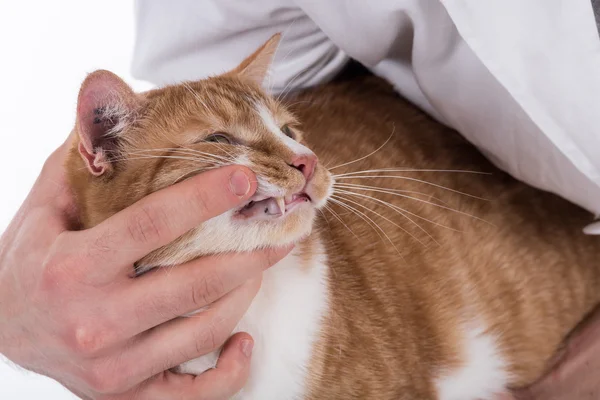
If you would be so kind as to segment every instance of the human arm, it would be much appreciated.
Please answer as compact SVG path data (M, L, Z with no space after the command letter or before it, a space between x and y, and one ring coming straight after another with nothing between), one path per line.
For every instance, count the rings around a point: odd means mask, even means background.
M171 241L199 223L244 202L256 189L250 170L234 166L208 172L151 195L89 230L74 231L77 210L64 176L63 160L70 143L66 143L49 158L28 197L0 240L0 352L20 366L54 378L82 398L99 399L128 399L136 395L144 399L185 398L226 399L242 387L248 374L252 338L244 333L233 336L224 349L216 369L196 377L168 372L169 368L214 350L223 344L249 305L259 286L261 272L284 255L287 249L204 258L167 270L159 269L137 278L132 278L133 262L158 247ZM207 312L193 318L176 317L214 302ZM236 190L230 183L231 177L238 185Z

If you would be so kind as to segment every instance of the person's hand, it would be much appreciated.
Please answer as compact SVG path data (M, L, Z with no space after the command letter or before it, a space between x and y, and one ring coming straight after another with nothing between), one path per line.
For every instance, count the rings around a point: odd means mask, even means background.
M549 371L536 382L528 387L516 390L512 392L496 396L493 400L595 400L600 399L600 307L594 314L575 330L559 353L553 357Z
M513 397L517 400L595 400L600 398L600 308L583 324L577 329L567 342L556 365L541 379L530 387L515 392Z
M252 253L202 258L174 268L158 269L132 279L133 263L151 251L171 241L200 223L246 201L256 189L255 177L246 167L232 166L204 173L147 197L89 230L71 231L76 215L74 202L65 180L63 164L68 148L67 142L49 158L28 197L0 240L0 352L18 365L56 379L80 397L98 399L225 399L236 393L245 384L253 342L249 334L241 333L231 338L224 347L216 368L197 377L171 373L168 369L212 351L222 345L245 312L259 287L261 272L282 258L289 248ZM189 318L176 318L212 303L208 310Z

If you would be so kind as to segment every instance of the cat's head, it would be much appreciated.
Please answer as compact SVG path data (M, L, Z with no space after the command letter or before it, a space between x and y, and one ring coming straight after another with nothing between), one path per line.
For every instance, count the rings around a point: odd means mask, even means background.
M175 264L205 254L232 251L241 251L296 242L311 232L317 210L324 206L332 190L332 177L313 152L304 145L299 123L283 105L265 93L261 87L264 82L279 40L277 34L232 71L225 74L200 81L171 86L136 95L118 76L106 71L98 71L89 75L82 85L78 101L76 130L79 137L71 153L68 166L71 183L79 201L84 226L92 226L150 193L210 169L225 165L238 164L249 167L257 176L258 188L251 201L242 207L228 212L203 224L168 246L158 250L142 261L146 266Z

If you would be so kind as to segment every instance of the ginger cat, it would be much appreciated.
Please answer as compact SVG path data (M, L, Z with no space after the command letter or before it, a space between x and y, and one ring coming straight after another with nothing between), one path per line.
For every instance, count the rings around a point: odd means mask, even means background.
M236 330L248 331L256 340L250 379L236 398L264 400L307 399L487 399L512 387L527 385L540 376L566 336L600 301L600 240L580 233L592 216L556 196L528 187L495 168L470 144L399 97L389 85L373 77L356 78L305 91L284 102L271 98L261 88L279 39L276 35L229 73L196 82L190 82L136 94L121 79L106 71L97 71L86 78L79 95L76 128L78 136L67 163L70 181L80 205L82 227L91 227L148 194L205 170L229 164L243 164L255 171L260 185L251 202L209 221L136 263L139 272L179 264L202 255L297 243L292 253L265 273L262 288ZM217 352L182 365L179 371L198 374L215 365Z

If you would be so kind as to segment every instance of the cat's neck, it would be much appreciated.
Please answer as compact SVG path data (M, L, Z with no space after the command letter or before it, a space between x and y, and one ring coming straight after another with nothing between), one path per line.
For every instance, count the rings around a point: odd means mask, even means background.
M320 233L316 231L296 245L294 249L283 259L264 273L261 289L235 331L249 332L254 338L257 344L253 353L250 377L245 387L236 399L268 399L303 398L307 390L306 382L312 381L311 360L313 346L320 339L322 319L328 314L329 294L329 274L326 251Z
M298 242L291 251L282 261L285 260L285 263L280 262L275 267L284 265L288 268L293 267L307 272L313 267L315 262L319 259L326 258L326 252L325 247L323 244L323 236L320 229L315 228L310 234Z

